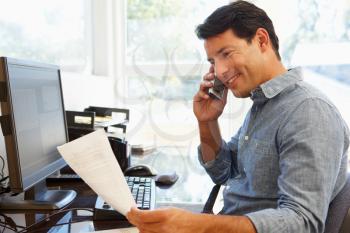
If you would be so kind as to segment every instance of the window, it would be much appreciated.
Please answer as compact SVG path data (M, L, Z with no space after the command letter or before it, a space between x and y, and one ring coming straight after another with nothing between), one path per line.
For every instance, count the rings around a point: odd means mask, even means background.
M219 6L228 2L227 0L219 1L209 1L199 0L195 1L175 0L170 0L166 1L156 0L147 1L143 0L127 0L127 51L126 60L130 86L129 92L129 96L149 98L155 97L169 100L182 99L188 100L192 98L195 89L197 89L199 73L206 58L202 44L196 37L194 32L196 25L202 22L211 11ZM139 85L143 85L144 89L140 91Z
M202 76L209 68L202 41L198 40L195 34L195 29L213 10L222 5L227 4L229 0L214 1L198 0L194 1L178 0L126 0L127 15L126 26L126 47L125 68L128 86L127 98L139 114L137 121L141 123L134 130L139 134L143 131L149 135L148 139L154 141L158 144L170 143L175 144L190 143L194 140L198 140L197 124L192 111L192 99L197 90Z
M197 39L194 32L195 26L201 22L218 7L228 3L228 0L219 1L151 0L126 0L126 36L125 74L128 85L127 104L134 106L138 113L138 123L134 132L140 133L145 127L150 139L157 142L166 141L173 144L183 142L196 144L198 139L197 124L192 112L192 98L197 90L202 76L208 69L203 43ZM253 0L252 2L263 8L271 17L280 40L280 52L283 62L287 67L302 66L306 68L308 80L328 94L337 105L344 117L350 124L350 113L345 106L344 94L339 100L339 85L344 89L343 93L349 93L350 87L350 56L350 3L346 0L296 0L285 2L274 0ZM224 115L220 118L224 137L228 139L238 129L251 103L247 100L239 100L230 97Z
M350 85L350 80L349 76L343 75L350 72L350 56L348 55L350 51L350 2L346 0L337 0L333 1L329 0L296 0L281 4L276 0L265 1L257 0L256 4L264 8L272 18L278 35L280 39L280 52L286 65L291 66L301 65L308 68L344 83Z
M326 94L330 98L340 111L346 122L350 125L350 110L347 105L350 100L350 3L348 0L298 0L283 2L276 0L262 1L264 0L256 0L255 3L259 6L264 8L271 17L280 40L280 51L284 63L287 67L304 66L305 80L311 83Z
M60 65L63 70L73 71L84 70L88 62L89 50L87 30L87 9L88 11L87 1L81 0L74 1L62 0L51 0L53 1L37 0L26 1L16 0L8 1L4 0L0 0L0 55L3 56L26 59Z

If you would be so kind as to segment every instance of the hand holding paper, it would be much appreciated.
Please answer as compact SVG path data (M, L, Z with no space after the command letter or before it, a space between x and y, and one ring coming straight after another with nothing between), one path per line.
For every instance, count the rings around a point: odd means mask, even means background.
M71 168L100 196L117 211L124 215L131 209L131 207L136 205L134 200L131 194L120 167L114 155L105 132L101 129L58 147L59 152Z

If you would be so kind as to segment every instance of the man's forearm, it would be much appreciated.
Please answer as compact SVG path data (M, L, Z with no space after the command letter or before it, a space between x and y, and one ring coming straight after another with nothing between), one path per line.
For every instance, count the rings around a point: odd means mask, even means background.
M220 149L222 139L218 123L218 121L212 121L208 122L199 122L200 142L201 142L200 147L201 145L202 158L204 162L207 162L213 160Z
M196 218L197 224L199 224L199 226L204 226L201 228L205 230L199 232L206 233L257 233L255 228L253 224L248 217L244 216L228 216L220 215L202 214L198 214Z

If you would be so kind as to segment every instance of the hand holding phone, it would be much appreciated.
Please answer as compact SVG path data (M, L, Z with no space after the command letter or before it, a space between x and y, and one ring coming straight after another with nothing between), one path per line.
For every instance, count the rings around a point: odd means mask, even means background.
M224 95L225 85L218 79L216 75L215 76L214 81L214 85L213 87L209 89L209 95L213 98L222 99Z
M227 87L218 79L215 73L214 65L212 65L209 70L209 72L204 75L203 80L200 85L200 87L198 91L195 95L193 99L193 110L196 117L199 122L207 122L217 120L221 115L226 104Z

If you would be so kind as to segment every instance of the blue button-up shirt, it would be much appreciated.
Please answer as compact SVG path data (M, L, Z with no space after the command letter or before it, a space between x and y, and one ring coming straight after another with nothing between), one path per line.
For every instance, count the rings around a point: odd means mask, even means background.
M259 233L290 233L323 232L329 204L343 186L346 180L347 164L347 152L349 144L349 130L337 109L321 92L303 81L301 69L297 68L289 71L262 84L250 94L253 104L237 134L227 143L223 141L220 150L215 159L204 164L199 148L199 160L215 183L227 185L224 191L224 206L220 214L245 215L249 217Z

